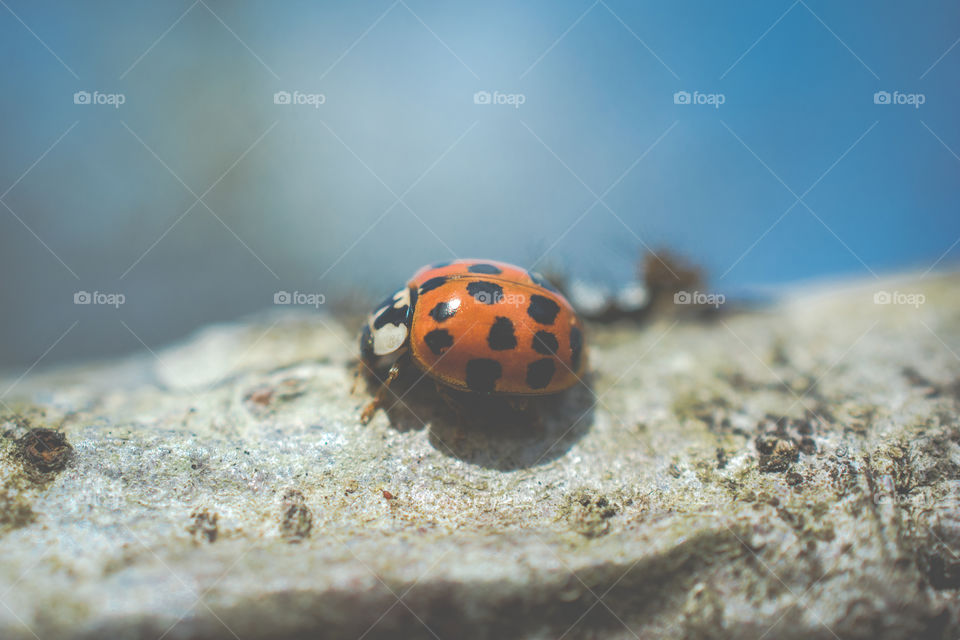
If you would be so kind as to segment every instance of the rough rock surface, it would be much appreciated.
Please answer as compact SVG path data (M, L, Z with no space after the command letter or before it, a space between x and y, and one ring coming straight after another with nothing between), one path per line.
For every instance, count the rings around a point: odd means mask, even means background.
M357 419L367 391L352 392L354 337L327 314L270 316L202 332L182 345L118 362L72 367L5 381L0 416L0 636L7 638L273 638L277 637L604 638L714 637L811 638L956 637L960 630L960 275L949 274L798 291L769 311L725 314L709 321L663 319L643 327L595 328L590 335L591 383L543 408L543 425L487 424L464 427L421 384L365 427ZM873 304L879 290L925 294L925 304Z

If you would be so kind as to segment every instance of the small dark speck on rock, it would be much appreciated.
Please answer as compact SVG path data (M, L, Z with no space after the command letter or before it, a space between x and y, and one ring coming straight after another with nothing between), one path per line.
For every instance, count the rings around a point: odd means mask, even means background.
M186 529L198 540L205 540L210 543L215 542L219 534L218 525L218 514L205 509L191 513L192 522Z
M782 437L771 434L758 435L755 441L756 447L759 454L759 469L763 472L782 472L787 470L791 464L799 458L799 447L794 439L787 437Z
M62 470L67 463L72 453L73 449L62 432L44 428L33 428L18 441L20 453L27 464L42 472L53 472Z
M282 537L292 543L298 543L309 536L312 529L312 514L302 493L294 489L288 489L283 496L282 513L280 527Z
M728 462L726 451L722 448L717 448L716 452L717 466L718 469L724 469Z
M600 496L595 499L590 493L585 492L571 498L569 505L563 509L564 514L574 530L588 538L594 538L602 536L608 533L610 529L609 520L618 514L620 508L611 502L606 496Z
M262 406L268 405L273 395L273 388L261 388L253 391L248 397L249 401Z

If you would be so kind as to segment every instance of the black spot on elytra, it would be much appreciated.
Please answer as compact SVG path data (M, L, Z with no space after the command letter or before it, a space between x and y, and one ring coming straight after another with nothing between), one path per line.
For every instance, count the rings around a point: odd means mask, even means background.
M579 370L583 346L583 338L581 330L577 327L571 327L570 336L571 358L571 363L573 371L575 372Z
M532 295L530 301L527 311L529 316L537 322L546 325L551 325L554 321L560 309L559 305L552 300L546 297L538 295Z
M543 358L530 364L527 369L526 382L533 389L542 389L548 386L555 372L556 367L552 358Z
M455 315L459 308L459 300L457 299L439 302L428 314L437 322L442 323Z
M475 263L477 264L470 265L467 270L472 273L485 274L493 275L502 273L501 269L491 264L485 263Z
M515 336L513 323L507 317L497 317L495 321L491 327L487 338L488 344L492 350L500 351L514 349L517 345L517 341Z
M554 292L558 292L557 288L539 273L535 271L527 271L528 275L535 284L542 287Z
M536 333L533 338L532 345L533 349L537 352L544 355L555 355L559 346L557 338L550 332L541 330Z
M441 262L432 264L427 268L431 270L438 269L440 269L449 266L453 263L449 261L446 262Z
M471 391L480 392L490 392L494 390L496 382L502 375L502 367L496 360L481 358L469 360L466 365L466 382L467 386Z
M447 277L443 276L436 276L438 277L431 278L424 282L420 287L420 294L426 293L439 287L443 285L447 281Z
M405 324L408 315L409 307L407 304L400 307L389 307L379 314L375 319L373 325L374 329L379 329L387 324L400 325Z
M435 329L425 334L424 339L425 343L435 355L440 355L453 344L453 338L448 331L441 329Z
M491 282L483 281L474 281L467 284L467 291L479 303L490 305L500 302L503 298L502 286Z
M368 323L364 323L361 331L360 340L360 344L361 358L364 360L370 360L374 357L372 333Z

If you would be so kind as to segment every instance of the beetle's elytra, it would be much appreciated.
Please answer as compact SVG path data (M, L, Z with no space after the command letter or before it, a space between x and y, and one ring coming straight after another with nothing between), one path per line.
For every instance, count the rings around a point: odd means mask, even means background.
M362 363L374 371L390 370L385 386L395 379L401 366L408 362L445 387L463 392L487 395L540 396L560 392L576 384L586 368L585 346L582 325L570 303L540 275L517 266L495 261L463 259L421 268L403 288L377 306L362 328L360 341ZM364 421L368 420L377 406L365 410Z

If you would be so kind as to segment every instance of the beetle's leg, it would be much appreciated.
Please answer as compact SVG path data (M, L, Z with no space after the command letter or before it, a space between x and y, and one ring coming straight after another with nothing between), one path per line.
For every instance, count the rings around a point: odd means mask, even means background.
M368 380L372 377L377 379L379 382L379 378L375 373L371 367L361 357L357 362L353 377L353 385L350 393L355 395L362 380Z
M365 425L369 423L377 409L383 406L385 397L391 383L395 381L399 375L401 370L400 361L396 361L391 367L386 378L382 383L371 401L365 408L361 415L361 423Z
M361 378L364 365L363 360L359 360L354 372L353 380L353 384L351 390L351 395L355 394Z

